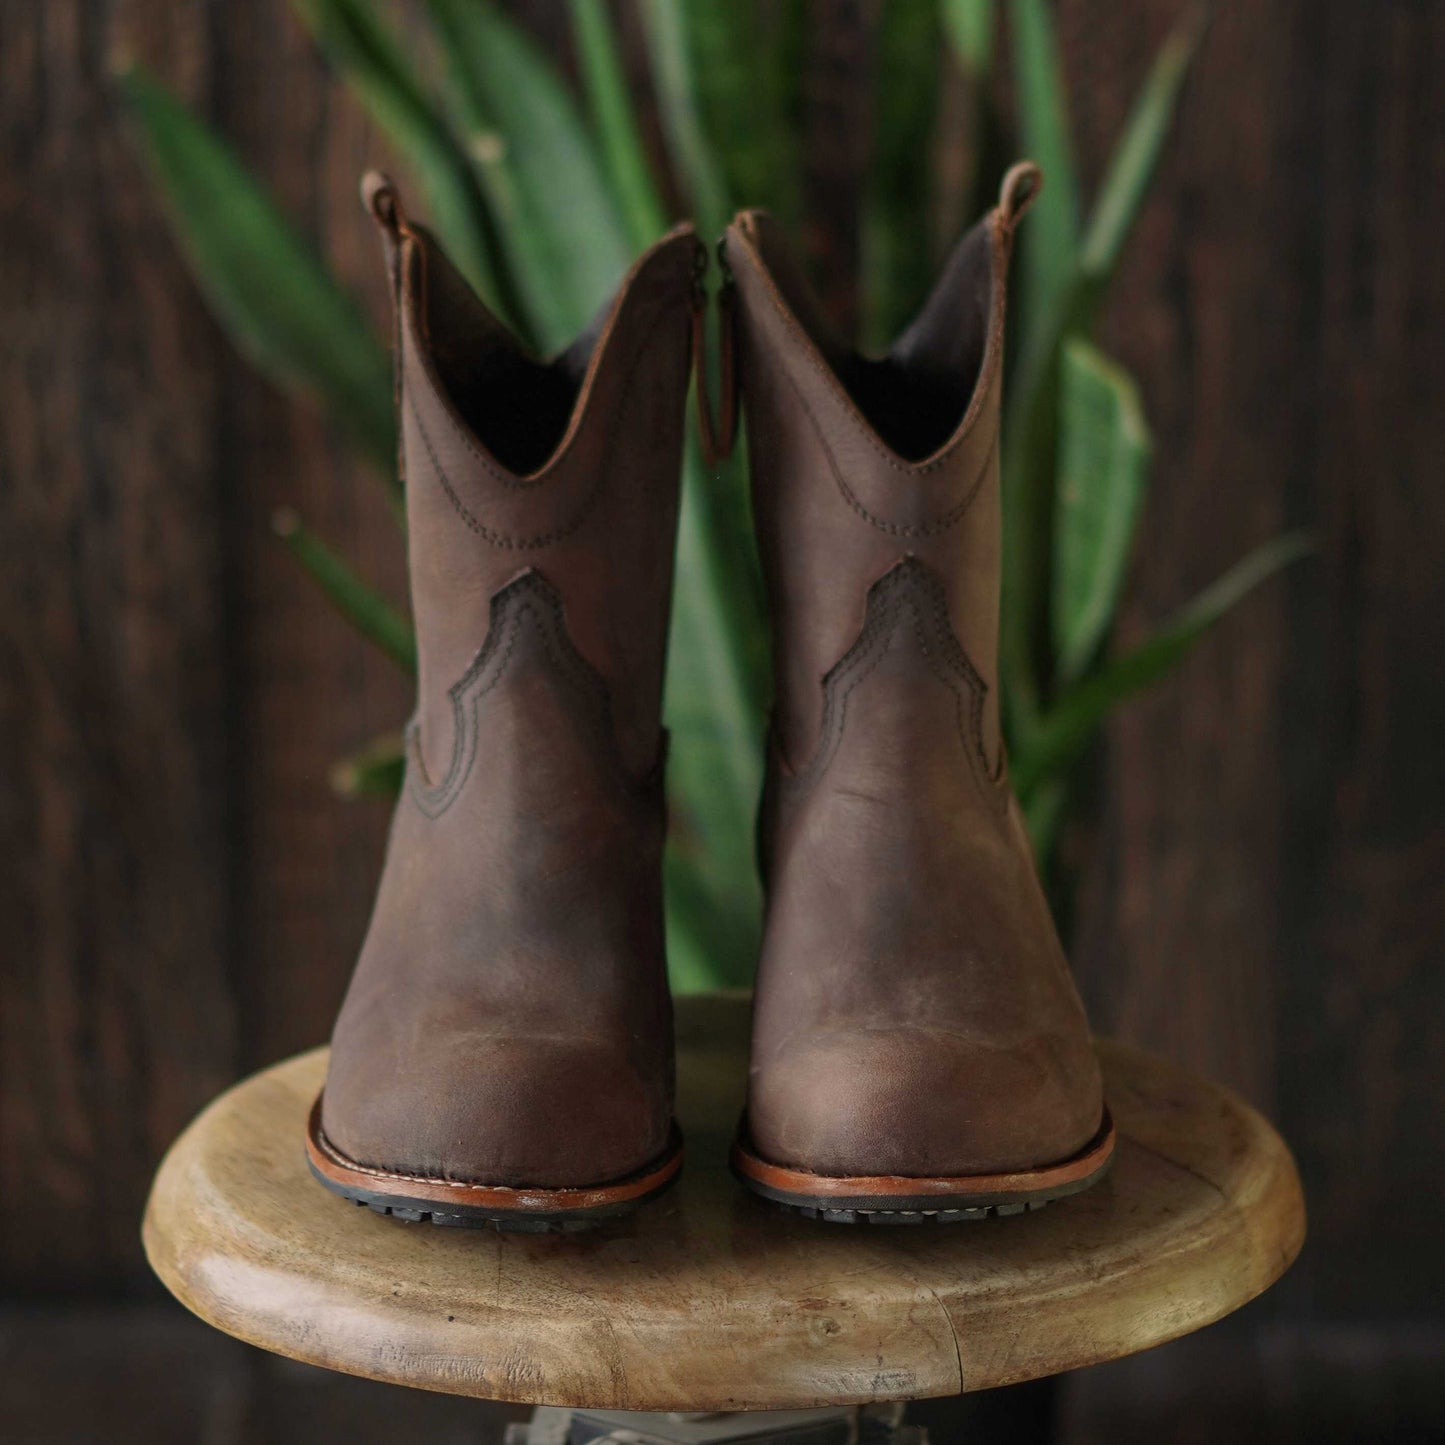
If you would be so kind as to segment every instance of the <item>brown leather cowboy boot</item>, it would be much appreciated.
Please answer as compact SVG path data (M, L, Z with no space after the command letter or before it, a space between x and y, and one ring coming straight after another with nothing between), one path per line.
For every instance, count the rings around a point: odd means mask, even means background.
M740 383L749 436L756 520L773 613L776 702L760 834L768 908L756 997L747 1116L734 1153L734 1170L757 1193L830 1220L892 1222L1014 1213L1086 1187L1107 1165L1114 1145L1087 1024L1038 881L1018 806L1010 790L1000 732L997 649L1000 586L999 401L1007 265L1014 228L1039 182L1036 168L1020 165L1005 180L1000 206L962 240L921 314L883 358L865 358L834 340L776 225L757 211L739 215L725 237L736 285Z
M404 1218L538 1230L572 1228L634 1207L670 1184L681 1166L681 1140L672 1119L673 1047L661 903L663 733L660 706L674 549L697 241L689 227L675 230L640 258L597 323L551 362L535 361L479 301L422 228L408 223L388 182L369 175L364 194L385 238L397 302L398 388L419 680L404 777L371 924L334 1033L327 1082L308 1126L308 1156L318 1180L346 1198Z

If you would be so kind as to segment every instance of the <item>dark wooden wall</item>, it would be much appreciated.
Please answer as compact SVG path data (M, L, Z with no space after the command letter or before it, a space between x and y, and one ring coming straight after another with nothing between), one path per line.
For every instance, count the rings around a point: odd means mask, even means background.
M310 413L281 399L235 358L195 294L119 121L110 73L124 55L142 55L213 119L381 314L374 240L358 222L355 177L372 148L367 125L328 78L286 4L46 3L8 4L0 57L3 368L3 522L0 526L0 643L4 677L0 812L5 966L0 979L0 1274L27 1292L123 1287L142 1278L135 1223L146 1174L178 1125L238 1071L322 1038L360 935L384 817L336 805L325 773L336 754L404 716L405 697L386 669L325 610L269 533L271 511L285 502L400 589L396 535L372 487Z
M1438 402L1445 352L1445 6L1426 0L1223 0L1205 45L1169 158L1114 293L1106 339L1143 377L1160 455L1125 625L1139 632L1256 542L1287 525L1313 528L1320 551L1207 640L1180 677L1115 722L1101 761L1099 826L1083 840L1077 964L1098 1023L1226 1078L1278 1120L1300 1154L1312 1208L1312 1239L1291 1278L1233 1329L1082 1380L1064 1402L1069 1438L1118 1437L1119 1402L1187 1402L1207 1420L1255 1378L1281 1418L1350 1374L1398 1397L1399 1358L1440 1363L1445 1254L1440 1228L1445 902L1445 577L1445 408ZM331 84L283 1L6 0L0 51L0 1059L0 1288L31 1298L144 1292L136 1219L150 1169L176 1129L240 1071L323 1038L363 926L385 811L333 801L325 777L335 754L402 718L407 698L389 669L324 609L269 535L270 512L285 502L401 592L397 540L375 490L313 415L281 399L236 360L195 295L119 124L109 72L123 55L142 55L216 122L381 316L380 266L355 200L355 175L382 151L354 105ZM1061 0L1059 13L1087 173L1096 171L1179 0ZM816 183L857 173L845 156L817 157ZM561 5L530 0L528 15L555 34ZM847 195L817 201L846 220Z
M1178 681L1120 717L1110 736L1101 845L1090 862L1080 964L1107 1026L1196 1063L1235 1085L1279 1121L1298 1152L1310 1186L1313 1240L1289 1286L1295 1301L1328 1313L1437 1310L1445 1294L1445 1256L1431 1181L1445 1159L1445 1032L1445 752L1438 741L1445 718L1445 419L1438 404L1445 353L1445 274L1438 231L1445 219L1445 6L1426 4L1221 5L1184 112L1179 142L1113 300L1110 339L1145 380L1160 457L1129 619L1160 616L1252 542L1288 525L1310 528L1319 553L1214 634ZM1119 121L1113 75L1137 72L1172 4L1068 2L1062 12L1087 136L1109 134Z

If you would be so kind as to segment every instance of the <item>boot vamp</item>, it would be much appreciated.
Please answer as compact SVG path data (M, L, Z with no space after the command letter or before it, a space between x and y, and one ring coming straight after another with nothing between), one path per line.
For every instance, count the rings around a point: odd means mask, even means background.
M659 879L662 818L658 786L628 781L609 738L541 648L522 633L511 646L507 674L465 718L456 751L474 753L465 780L449 792L423 776L419 748L412 751L370 929L334 1035L322 1124L333 1146L358 1163L409 1174L502 1185L579 1186L621 1178L648 1163L664 1149L670 1125L670 1006L666 986Z
M987 776L960 716L957 692L896 655L851 691L840 739L820 778L782 786L758 993L748 1125L755 1148L772 1162L832 1175L958 1176L1030 1168L1065 1160L1087 1145L1102 1122L1101 1082L1084 1015L1032 863L1017 811L1005 788Z

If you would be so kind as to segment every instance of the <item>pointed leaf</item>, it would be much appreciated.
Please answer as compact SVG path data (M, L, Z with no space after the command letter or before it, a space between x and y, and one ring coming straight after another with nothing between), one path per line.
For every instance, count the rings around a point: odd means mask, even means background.
M606 0L570 0L574 41L593 120L612 187L620 203L634 251L639 251L655 241L667 227L666 214L643 146L638 121L619 56L619 48Z
M229 149L150 74L138 65L121 75L121 85L143 149L197 281L238 346L261 371L284 387L306 391L320 400L336 423L349 432L388 479L394 479L396 450L390 364L363 313L330 276L317 255L265 196Z
M1006 146L992 78L997 48L997 0L943 0L942 16L951 51L964 77L968 118L963 141L967 154L967 170L961 178L961 217L946 220L945 231L957 230L960 219L968 225L993 202L1009 163L1014 159L1010 145Z
M278 511L273 518L273 528L305 569L320 586L337 609L364 636L383 650L408 672L416 672L416 645L412 624L379 593L359 578L349 565L302 525L294 511L286 507Z
M729 218L731 203L721 158L716 152L705 125L697 64L690 33L690 8L677 0L646 0L648 46L655 89L670 153L691 203L701 236L720 236Z
M774 160L777 173L768 192L763 193L764 204L780 223L794 230L802 225L802 188L805 111L810 80L811 0L755 0L760 36L759 47L761 64L766 67L770 114L776 117L778 147Z
M1070 796L1062 776L1055 775L1033 788L1022 805L1026 827L1039 873L1045 874L1055 846L1061 826L1067 813Z
M1214 623L1269 577L1311 550L1311 541L1302 533L1288 533L1257 548L1205 589L1156 635L1130 653L1092 673L1058 701L1032 737L1027 750L1016 753L1011 766L1014 785L1023 797L1077 760L1107 716L1130 697L1171 671Z
M571 92L535 42L488 0L429 0L429 10L447 58L454 117L488 198L524 306L540 346L549 352L569 343L609 297L631 261L631 248L618 205Z
M1105 288L1149 181L1178 100L1183 79L1202 30L1202 11L1194 11L1163 47L1133 112L1095 206L1075 270L1045 314L1030 306L1020 357L1010 376L1004 434L1005 593L1001 645L1012 693L1011 706L1026 716L1034 709L1045 679L1037 657L1048 607L1048 548L1053 529L1053 463L1057 452L1060 349L1069 336L1090 331ZM1025 231L1024 241L1048 219L1044 206L1050 186L1049 180Z
M380 796L396 796L401 790L405 773L404 738L399 735L389 735L374 740L360 750L336 763L329 776L332 788L340 796L349 800Z
M420 188L436 232L449 257L494 312L514 326L519 326L514 290L497 251L486 206L467 161L417 78L397 37L382 24L367 0L291 0L292 6L369 113L405 159Z
M761 701L766 660L764 620L747 517L741 465L734 460L712 474L702 466L695 443L689 444L686 460L664 713L671 738L668 767L669 810L668 897L676 937L701 931L700 944L711 984L746 982L756 960L762 907L754 847L754 821L762 774L763 711Z
M1056 309L1077 265L1080 214L1076 174L1070 139L1065 87L1049 0L1010 0L1012 51L1023 149L1040 165L1045 181L1022 239L1025 280L1026 335L1033 332Z
M1000 653L1004 674L1004 695L1012 726L1027 730L1042 705L1049 679L1048 653L1051 578L1062 346L1066 337L1085 330L1095 302L1094 291L1076 280L1044 334L1035 338L1010 376L1006 392L1001 473L1003 512L1003 574Z
M1110 277L1151 182L1160 153L1176 113L1180 94L1207 20L1207 11L1201 6L1192 11L1167 40L1159 52L1115 150L1092 211L1079 256L1080 269L1100 283Z
M1075 338L1064 346L1063 361L1052 599L1056 676L1065 683L1075 681L1090 663L1111 624L1128 563L1152 447L1137 387L1129 375L1088 343Z
M703 129L719 162L727 192L742 203L763 207L786 220L797 210L798 144L796 128L787 124L785 88L788 82L779 41L787 41L789 0L732 0L722 5L713 0L671 0L681 14L690 60L690 76Z
M1004 581L1000 641L1009 727L1023 734L1032 725L1043 702L1049 680L1047 658L1060 344L1091 315L1092 293L1081 285L1078 267L1079 210L1077 181L1069 140L1064 85L1049 0L1010 0L1011 48L1023 146L1041 166L1045 182L1021 235L1023 274L1019 359L1011 370L1006 391L1003 453Z
M943 0L942 11L943 21L957 57L969 81L975 84L988 74L992 66L995 43L996 15L996 0Z
M706 891L692 858L681 853L676 835L683 824L675 813L670 818L664 870L666 909L666 945L669 982L674 995L713 991L730 971L725 960L741 949L729 946L717 951L712 931L718 912Z
M861 287L865 318L864 341L875 349L888 345L926 297L932 276L930 226L933 155L932 138L938 115L942 43L937 0L886 0L875 35L872 154L864 204L861 243Z

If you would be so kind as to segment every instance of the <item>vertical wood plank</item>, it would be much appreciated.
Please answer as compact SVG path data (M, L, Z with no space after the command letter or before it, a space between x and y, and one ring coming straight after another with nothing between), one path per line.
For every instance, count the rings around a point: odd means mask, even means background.
M1277 176L1272 112L1263 98L1286 48L1280 11L1237 8L1219 14L1204 47L1161 173L1109 300L1104 342L1141 377L1156 444L1155 470L1119 640L1130 646L1250 548L1298 519L1287 517L1283 463L1297 447L1305 414L1273 397L1273 378L1290 375L1305 301L1297 280L1279 263L1278 246L1299 203ZM1100 1026L1173 1054L1241 1089L1266 1111L1274 1110L1279 852L1283 800L1277 753L1277 701L1287 584L1256 594L1195 651L1174 678L1118 715L1110 728L1098 839L1080 923L1079 962ZM1082 5L1064 6L1060 33L1070 36L1069 70L1095 77L1094 85L1072 87L1100 121L1080 127L1096 150L1084 154L1085 169L1098 174L1159 40L1178 9L1171 0L1142 0L1099 15ZM1096 43L1108 61L1090 59Z
M272 508L284 501L402 597L401 543L372 485L318 419L256 379L205 315L122 125L109 70L122 55L143 58L228 136L289 211L383 311L378 262L355 196L356 177L374 144L354 105L338 95L284 3L225 8L62 4L18 8L4 47L0 121L13 161L0 185L7 240L0 285L8 338L0 363L9 419L0 442L3 580L0 837L13 864L0 884L0 911L14 957L0 975L0 1219L0 1276L21 1288L105 1287L141 1275L135 1221L155 1159L186 1118L245 1067L324 1038L366 919L386 810L340 806L325 779L334 757L405 718L407 688L332 615L269 533Z
M235 613L225 584L227 547L215 469L221 391L214 332L199 310L115 121L109 76L123 20L161 35L177 82L195 91L213 54L204 10L149 3L115 7L33 3L9 7L0 61L0 127L7 163L0 173L3 428L0 432L0 896L5 957L0 982L0 1275L13 1288L57 1292L109 1284L140 1269L134 1229L148 1169L177 1127L233 1075L239 1052L231 979L240 966L232 878L236 811L228 668Z
M868 38L877 20L878 0L809 0L810 33L805 62L802 161L802 193L805 218L803 240L813 279L828 315L844 336L855 335L859 314L857 290L863 181L869 153L871 64Z
M245 971L237 981L248 1067L320 1042L328 1033L366 924L388 810L382 803L342 804L333 796L326 777L337 758L405 722L409 691L398 673L336 615L271 534L271 516L280 505L293 506L313 529L400 603L405 599L404 546L378 485L316 413L287 399L226 353L226 484L239 611L244 620L236 663L240 680L239 756L244 844L238 881L246 922ZM357 180L368 163L387 159L356 103L334 81L284 0L226 9L226 64L216 103L216 122L352 289L368 298L380 330L390 326L379 244L357 198Z
M1445 971L1439 966L1445 919L1445 756L1440 745L1445 619L1440 556L1445 523L1439 382L1445 362L1445 286L1438 240L1445 222L1445 16L1437 5L1331 6L1326 17L1301 0L1289 8L1301 82L1287 114L1289 152L1302 192L1291 261L1312 278L1311 328L1295 358L1311 397L1309 445L1286 472L1291 506L1310 515L1320 542L1319 566L1290 593L1290 653L1283 682L1280 761L1289 808L1283 867L1284 925L1276 944L1284 981L1280 1019L1281 1103L1315 1190L1315 1249L1298 1286L1301 1302L1323 1312L1439 1317L1445 1274L1439 1231L1438 1182L1445 1141L1440 1099L1445 1072Z
M1311 528L1319 553L1229 619L1169 684L1116 719L1105 751L1101 821L1081 918L1079 962L1100 1025L1172 1053L1233 1083L1274 1115L1299 1150L1312 1210L1312 1246L1267 1309L1349 1315L1436 1309L1445 1278L1428 1175L1445 1143L1432 1092L1445 1070L1438 1020L1445 997L1438 956L1445 911L1445 763L1437 739L1445 636L1438 557L1445 507L1438 481L1443 421L1434 400L1445 332L1445 296L1434 238L1445 219L1445 106L1434 78L1445 59L1445 16L1427 5L1220 6L1184 107L1179 134L1113 294L1107 341L1143 378L1159 454L1124 630L1134 637L1253 543L1286 525ZM1096 174L1134 82L1118 61L1128 55L1137 75L1178 8L1167 0L1138 0L1112 7L1062 0L1061 25L1084 125L1086 168Z

